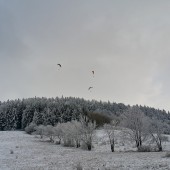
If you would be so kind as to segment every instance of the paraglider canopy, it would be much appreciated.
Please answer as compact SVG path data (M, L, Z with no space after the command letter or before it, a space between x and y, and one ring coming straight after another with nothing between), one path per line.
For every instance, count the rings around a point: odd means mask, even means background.
M93 76L94 75L94 71L92 71Z
M61 67L61 64L56 64L60 67Z
M89 87L88 90L92 89L94 87Z

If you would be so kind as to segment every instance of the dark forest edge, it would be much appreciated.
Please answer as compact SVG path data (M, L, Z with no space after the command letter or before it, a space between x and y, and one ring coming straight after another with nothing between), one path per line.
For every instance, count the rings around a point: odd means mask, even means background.
M11 100L4 102L0 102L0 131L7 130L23 130L31 123L38 125L50 125L54 126L59 122L61 123L79 119L80 114L86 114L90 119L95 120L98 126L102 125L105 123L109 123L109 121L115 118L119 118L130 106L122 103L95 101L97 100L86 100L82 98L69 97L65 97L47 98L44 97L40 98L36 97L34 98ZM164 129L165 129L164 133L169 134L170 117L170 113L165 111L166 110L161 110L153 108L147 106L135 105L147 116L156 119L160 121L165 125Z

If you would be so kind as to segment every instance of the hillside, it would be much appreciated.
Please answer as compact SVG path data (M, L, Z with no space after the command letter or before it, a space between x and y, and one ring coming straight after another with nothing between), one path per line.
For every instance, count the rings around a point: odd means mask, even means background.
M49 125L54 125L58 122L65 122L73 120L78 119L80 114L95 113L98 115L103 115L109 117L109 118L118 117L130 106L121 103L96 101L94 100L91 101L82 99L82 98L67 97L57 98L59 97L53 98L38 98L37 97L33 98L12 100L9 100L5 102L0 102L0 130L18 130L23 129L27 126L32 122L38 125L40 124ZM164 110L160 110L144 106L138 106L145 114L151 118L156 118L164 123L165 127L170 125L170 114ZM169 133L168 130L165 130L165 133Z

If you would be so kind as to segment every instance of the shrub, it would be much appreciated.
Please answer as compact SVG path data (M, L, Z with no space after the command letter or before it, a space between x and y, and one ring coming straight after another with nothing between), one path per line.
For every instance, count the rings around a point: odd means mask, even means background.
M73 140L69 139L63 139L63 146L66 147L74 147L75 145Z
M45 126L44 125L40 125L36 127L35 126L35 130L34 134L36 135L40 135L41 140L42 139L44 134L45 128Z
M25 132L29 134L31 134L35 131L36 125L37 124L31 123L25 128Z
M170 152L166 152L165 156L166 158L170 158Z
M152 150L151 146L141 146L138 148L138 152L151 152Z
M88 148L87 144L82 141L81 144L80 148L83 150L88 150ZM94 145L91 145L91 149L94 149Z
M44 130L44 135L49 138L50 142L54 142L55 135L54 134L54 127L52 125L48 125L43 128Z

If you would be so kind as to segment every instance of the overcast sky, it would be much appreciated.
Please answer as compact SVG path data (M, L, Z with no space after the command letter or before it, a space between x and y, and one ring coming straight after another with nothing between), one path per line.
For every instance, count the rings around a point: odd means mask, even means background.
M0 100L34 97L51 97L62 96L66 97L70 96L77 97L122 103L133 105L134 104L146 105L161 109L170 110L170 9L170 0L68 0L0 0ZM90 91L87 90L91 86L95 87ZM92 70L95 70L95 76L92 75ZM58 63L62 64L62 68L59 68Z

